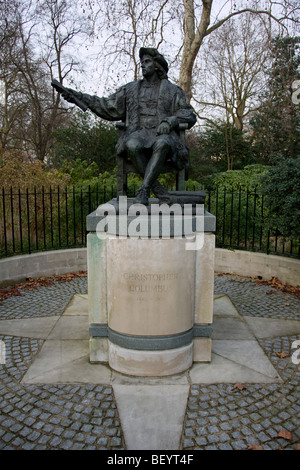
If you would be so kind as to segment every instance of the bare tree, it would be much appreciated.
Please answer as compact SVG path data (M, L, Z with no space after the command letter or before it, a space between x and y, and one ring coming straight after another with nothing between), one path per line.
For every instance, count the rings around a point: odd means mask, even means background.
M76 49L76 42L80 37L82 42L88 33L86 22L76 15L76 2L69 0L43 0L37 3L35 13L37 19L43 28L42 33L40 30L40 45L39 60L43 68L44 73L38 84L32 80L31 84L36 90L35 96L32 102L34 109L36 109L36 103L40 101L41 105L42 115L38 113L36 137L34 140L36 149L36 153L39 159L44 160L51 142L52 134L55 127L61 124L66 113L66 109L60 105L60 94L57 94L50 86L50 79L57 78L62 83L79 64ZM40 87L42 82L42 90Z
M245 121L260 105L259 96L263 90L266 82L265 72L270 62L270 32L265 18L254 17L248 13L239 18L233 18L227 21L225 25L214 34L214 39L210 38L203 47L202 60L196 63L202 64L194 71L195 80L199 85L194 88L193 98L204 111L203 116L219 116L239 130L243 130Z
M200 10L195 0L183 0L184 8L184 39L182 57L179 80L179 85L183 88L189 101L192 96L192 88L193 70L197 56L204 39L217 30L232 18L245 13L249 13L256 16L265 16L282 27L286 27L286 21L291 20L299 24L299 17L296 15L299 14L300 8L294 1L288 1L282 0L278 2L274 2L276 6L276 12L273 12L273 2L269 0L269 8L261 8L258 1L253 8L241 8L239 9L235 6L227 15L220 19L217 17L213 24L210 25L212 13L213 0L202 0L202 4Z
M94 28L94 43L100 52L97 56L103 81L106 66L110 65L109 76L111 89L127 78L126 73L130 73L130 79L136 79L139 74L139 64L138 51L141 46L151 46L158 47L171 63L171 76L185 91L189 102L192 98L194 92L197 99L197 82L193 82L200 48L232 19L246 13L266 18L282 27L287 27L288 21L293 20L295 25L299 25L297 15L300 8L295 0L252 0L255 4L244 9L240 0L238 8L234 3L222 17L222 8L217 15L214 8L215 0L82 0L4 0L0 1L0 70L3 93L0 109L2 146L17 145L30 149L38 159L44 160L50 144L53 129L61 123L61 113L67 113L60 103L60 96L51 89L50 81L53 76L63 82L68 78L68 84L72 79L72 74L80 61L77 56L78 41L88 34L86 20L92 20ZM235 111L236 125L242 125L241 120L246 111L244 95L240 93L232 107ZM80 13L76 10L80 4L85 4L83 8L88 10ZM221 0L221 7L227 4L227 0ZM214 49L212 40L211 52L213 57ZM123 67L124 55L128 59ZM264 2L264 8L260 5Z
M174 39L178 36L177 32L178 26L177 19L182 11L182 4L176 0L125 0L121 1L117 0L86 0L86 8L90 8L94 31L93 38L98 50L97 59L100 63L101 69L109 69L109 75L106 88L110 91L118 86L121 80L136 80L140 72L140 67L138 53L141 46L160 48L161 52L169 52L168 49L174 51ZM176 61L177 53L172 58L172 62ZM104 79L103 73L100 79ZM178 47L180 50L180 41Z
M39 32L40 47L39 47L42 60L48 68L51 78L57 78L62 83L67 76L75 69L78 69L80 64L77 50L78 42L82 46L89 32L88 23L85 18L80 15L76 8L78 2L69 0L42 0L36 4L35 14L42 28Z
M233 17L247 13L257 16L265 16L285 29L289 21L293 21L293 25L298 25L300 7L295 0L281 0L277 1L269 0L254 0L251 6L243 7L243 1L234 2L222 17L222 12L228 4L227 0L222 1L220 7L220 13L216 14L213 7L218 3L214 0L167 0L163 1L127 0L120 2L116 0L87 0L86 2L95 12L96 25L100 22L102 35L105 30L107 34L104 44L110 54L128 54L134 65L135 77L137 69L137 49L144 44L159 46L163 52L170 45L169 56L180 57L179 84L185 92L189 102L192 98L194 65L204 40L222 26ZM108 48L111 39L115 44L115 48ZM170 35L173 29L174 35Z
M60 97L51 87L51 78L58 78L61 82L69 75L76 65L76 50L72 51L71 47L79 35L85 33L81 20L74 19L74 3L69 0L52 0L32 1L5 0L5 3L13 3L15 7L14 20L14 33L2 35L0 39L1 48L7 53L1 63L1 75L5 90L2 108L3 123L1 136L2 146L6 146L10 137L11 147L20 148L28 151L40 160L44 161L51 143L53 130L62 123L68 109L60 105Z
M16 122L17 118L23 111L24 107L18 73L11 60L11 57L18 55L20 47L19 48L20 38L19 32L20 18L20 2L17 0L5 0L0 3L0 76L1 90L0 113L0 149L5 150L12 139L12 130Z

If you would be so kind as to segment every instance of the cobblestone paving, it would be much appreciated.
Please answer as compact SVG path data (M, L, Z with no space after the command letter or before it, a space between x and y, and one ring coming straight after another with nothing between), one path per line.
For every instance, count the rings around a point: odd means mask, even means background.
M112 387L107 385L79 385L75 384L37 385L24 385L20 383L27 370L43 344L43 340L8 336L0 336L0 340L5 341L6 365L0 365L0 449L7 450L41 450L52 449L75 450L124 449L124 440ZM40 287L31 291L20 291L25 295L11 297L0 303L0 319L9 319L56 315L61 315L74 294L87 293L87 278L78 278L68 282L58 283L49 287Z
M42 385L21 385L20 381L42 344L42 340L5 336L0 339L5 340L6 350L6 364L0 367L0 449L9 450L35 450L58 449L71 450L123 449L124 445L117 408L115 402L112 387L105 385L78 385L74 384Z
M261 446L263 450L290 449L295 449L300 441L299 416L300 415L299 366L292 364L290 358L271 361L279 371L285 383L268 385L254 384L241 384L245 387L241 390L233 384L219 384L204 386L193 384L191 387L184 426L182 444L182 449L225 450L240 450L247 449L253 445ZM271 356L274 360L273 350L280 349L281 337L272 344L271 340L266 344L268 349L273 349ZM288 439L279 436L281 431L289 431Z
M21 380L43 344L43 340L0 335L0 340L5 341L6 363L0 366L0 449L6 450L37 449L108 449L123 450L125 444L112 387L108 385L89 385L69 384L49 385L43 384L35 385L21 384ZM182 449L246 449L253 444L260 445L264 449L295 449L300 440L299 419L300 410L299 367L291 362L292 344L300 335L260 340L260 344L283 379L283 384L244 384L242 391L233 384L191 385L181 443ZM226 275L216 276L215 295L228 295L241 314L271 318L299 319L300 300L278 292L272 295L266 293L272 290L267 286L256 286L255 281ZM62 314L66 306L75 293L87 293L87 278L79 278L68 282L24 292L24 296L8 298L0 303L0 319L10 319ZM291 431L291 438L287 439L278 435L280 431ZM275 354L283 351L287 352L287 357L279 357Z
M299 319L300 311L300 299L294 296L277 290L273 287L266 285L257 285L256 279L245 278L237 276L221 275L215 275L215 295L228 295L240 314L247 316L256 316L265 318Z
M81 277L67 282L55 282L52 286L46 287L41 287L31 290L25 290L19 289L21 296L12 296L0 302L0 319L3 320L8 319L27 318L41 316L46 316L61 315L72 298L76 294L87 294L87 277Z
M294 364L291 360L291 356L295 351L292 347L294 340L300 340L300 335L258 340L261 346L283 380L283 384L242 384L241 389L232 384L192 385L188 401L187 410L182 439L182 447L185 451L189 449L218 450L240 450L247 449L254 445L259 446L264 450L274 450L278 449L295 450L300 440L300 365ZM215 295L228 295L241 315L256 316L267 318L299 319L300 311L300 300L295 297L277 291L269 286L256 286L256 281L245 278L226 276L215 277ZM287 357L278 357L283 351ZM291 432L281 437L283 431Z

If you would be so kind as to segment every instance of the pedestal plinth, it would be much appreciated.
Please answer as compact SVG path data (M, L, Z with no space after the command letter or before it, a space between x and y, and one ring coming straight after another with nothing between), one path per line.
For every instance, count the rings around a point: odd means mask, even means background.
M181 216L182 229L184 224L185 216L196 221L197 215L169 214L169 233L165 234L161 227L153 233L142 233L141 227L158 227L151 217L151 213L126 214L110 213L108 218L107 204L87 217L88 242L88 286L90 333L90 359L92 363L107 362L112 369L125 374L140 376L162 376L180 373L190 368L193 362L211 361L211 341L213 305L215 226L215 219L211 214L203 213L202 233L194 231L193 223L187 224L181 234L175 227ZM162 218L158 215L158 221L163 222ZM186 234L187 225L191 231Z

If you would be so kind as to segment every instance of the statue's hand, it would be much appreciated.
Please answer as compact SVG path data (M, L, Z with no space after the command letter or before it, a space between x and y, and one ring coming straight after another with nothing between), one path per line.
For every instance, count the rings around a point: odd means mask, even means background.
M170 124L166 122L163 122L158 126L157 131L157 135L168 134L170 134L171 128Z
M64 99L70 103L75 103L74 97L75 98L77 97L76 94L79 94L73 90L69 89L65 89L67 90L61 93L61 94Z

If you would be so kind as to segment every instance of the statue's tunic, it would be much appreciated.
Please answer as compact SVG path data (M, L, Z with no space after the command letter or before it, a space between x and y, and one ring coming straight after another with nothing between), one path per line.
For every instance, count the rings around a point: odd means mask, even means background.
M181 123L186 123L190 129L196 122L196 117L191 106L187 102L183 90L179 87L171 82L167 79L163 79L153 85L143 80L131 82L119 88L116 92L108 97L101 98L85 94L81 94L81 98L96 115L106 120L115 121L123 121L125 124L125 130L119 139L117 146L117 152L120 156L125 150L125 145L127 140L133 133L141 139L145 148L151 148L157 137L156 130L159 124L163 122L169 123L171 129L170 136L170 140L172 143L172 160L176 167L180 169L188 165L188 149L179 137L178 125Z

